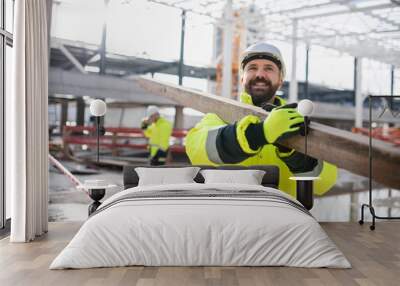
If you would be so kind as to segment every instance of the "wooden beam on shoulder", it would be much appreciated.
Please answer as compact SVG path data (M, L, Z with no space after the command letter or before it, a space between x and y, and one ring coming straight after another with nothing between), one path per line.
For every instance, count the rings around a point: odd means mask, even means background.
M368 137L317 123L311 121L310 128L310 132L308 136L308 154L316 158L324 160L356 174L369 177L369 159L368 154L369 150ZM177 104L197 110L206 113L216 113L220 118L229 123L236 121L247 115L254 115L265 118L269 113L258 107L252 106L230 99L151 79L136 78L137 84L147 91L174 100ZM372 176L375 181L389 187L400 189L400 148L397 148L390 144L379 140L373 140L372 146L373 162ZM296 136L280 142L284 146L295 149L300 152L304 152L304 137Z

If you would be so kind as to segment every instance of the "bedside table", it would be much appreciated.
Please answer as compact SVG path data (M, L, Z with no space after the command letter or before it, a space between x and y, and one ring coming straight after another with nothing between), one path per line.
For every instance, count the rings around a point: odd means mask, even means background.
M88 213L89 217L93 212L95 212L97 209L101 204L100 200L105 196L106 190L108 188L114 187L117 185L108 184L104 183L106 182L102 180L87 180L80 188L86 189L88 192L89 197L93 200L93 202L88 208Z
M313 206L313 181L318 179L319 181L320 177L291 177L288 179L297 181L296 182L296 198L307 210L311 210Z

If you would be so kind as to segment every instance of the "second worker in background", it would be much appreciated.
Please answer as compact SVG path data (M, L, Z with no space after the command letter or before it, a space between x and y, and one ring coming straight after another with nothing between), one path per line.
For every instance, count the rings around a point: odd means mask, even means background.
M149 160L150 165L164 165L166 160L169 146L169 141L172 131L172 123L167 120L161 116L159 110L157 106L152 105L147 107L146 114L146 118L142 119L141 127L145 136L149 139L150 156Z

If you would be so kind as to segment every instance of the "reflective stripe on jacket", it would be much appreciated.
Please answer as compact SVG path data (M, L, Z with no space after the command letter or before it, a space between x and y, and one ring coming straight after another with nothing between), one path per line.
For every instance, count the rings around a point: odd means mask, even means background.
M296 182L288 178L295 176L280 157L291 156L292 152L286 154L280 153L278 148L271 144L267 144L257 150L252 149L246 139L245 132L248 125L260 122L259 118L255 116L246 116L239 121L232 124L228 124L215 114L208 112L195 127L190 130L186 138L186 152L192 164L197 165L213 165L232 164L245 166L256 165L275 165L279 167L280 171L279 189L293 196L296 196ZM314 181L314 193L321 195L328 191L336 183L337 171L336 166L323 161L318 160L318 163L313 170L308 170L302 173L303 176L319 176L320 180ZM241 101L248 104L253 104L250 95L244 92L241 96ZM285 101L277 96L275 96L274 105L284 105Z

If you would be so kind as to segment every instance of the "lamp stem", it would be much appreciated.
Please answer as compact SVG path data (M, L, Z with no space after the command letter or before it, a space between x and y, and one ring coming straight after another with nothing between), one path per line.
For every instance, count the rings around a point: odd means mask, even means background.
M100 125L100 117L98 116L96 116L97 133L97 163L99 163L99 143L100 129L99 131L100 127L99 129Z
M305 155L307 155L307 120L308 120L307 116L305 116Z

